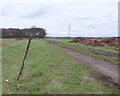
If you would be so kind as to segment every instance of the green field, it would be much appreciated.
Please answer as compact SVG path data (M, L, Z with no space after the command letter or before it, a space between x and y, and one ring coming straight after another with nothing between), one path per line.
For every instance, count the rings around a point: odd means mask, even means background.
M98 50L111 53L116 54L118 54L119 51L116 51L115 47L109 46L102 46L104 47L98 46L100 47L92 46L87 46L83 44L79 43L72 43L68 42L73 40L74 39L46 39L49 41L56 41L54 43L60 46L64 47L69 48L80 53L86 54L97 58L100 59L102 59L115 64L120 64L118 62L120 62L120 61L118 61L118 57L108 56L100 54L97 54L89 50L79 49L80 48L79 47L85 48L90 48L91 49ZM78 47L78 48L75 48L77 47Z
M104 82L100 80L95 79L95 73L99 73L97 71L90 68L84 65L79 63L75 58L64 53L63 51L56 48L48 44L46 40L40 39L38 39L32 40L31 46L29 52L25 66L24 72L23 73L17 85L16 79L20 69L22 63L22 59L24 55L27 43L27 40L23 40L19 41L14 39L7 39L2 42L6 44L2 46L2 93L5 94L115 94L119 91L114 87L111 87L109 83L110 82ZM16 88L17 86L18 90ZM8 80L7 82L5 81Z

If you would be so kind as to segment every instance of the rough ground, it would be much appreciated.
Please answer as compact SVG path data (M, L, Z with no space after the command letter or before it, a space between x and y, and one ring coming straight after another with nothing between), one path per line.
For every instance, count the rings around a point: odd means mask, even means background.
M116 50L120 51L120 47L118 43L120 39L120 37L110 37L106 38L108 37L104 38L92 38L82 37L78 37L76 38L72 41L70 42L78 42L91 46L115 46L116 48Z
M100 71L101 73L107 76L112 78L113 81L119 84L120 84L119 79L120 81L120 77L118 80L119 75L118 77L118 65L114 65L107 62L103 60L99 59L97 59L93 57L83 54L81 54L72 50L65 48L59 46L51 43L48 43L56 47L57 48L58 48L62 50L66 53L76 58L78 61L83 62L83 64L85 64Z
M108 56L118 57L118 53L112 53L101 50L97 50L90 48L85 47L87 48L84 47L80 47L73 45L73 47L78 48L83 50L87 50L88 52L88 50L94 53L103 55ZM53 41L48 41L55 44L56 43L60 43L65 45L69 45L70 44L66 44L61 42Z

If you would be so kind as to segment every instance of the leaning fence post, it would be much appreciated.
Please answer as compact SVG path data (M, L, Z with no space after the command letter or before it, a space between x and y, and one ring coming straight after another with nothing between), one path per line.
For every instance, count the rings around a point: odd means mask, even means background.
M29 50L30 44L32 39L30 37L28 43L26 50L23 60L23 61L19 74L17 78L17 82L20 78L20 77L22 74L24 67L27 55Z

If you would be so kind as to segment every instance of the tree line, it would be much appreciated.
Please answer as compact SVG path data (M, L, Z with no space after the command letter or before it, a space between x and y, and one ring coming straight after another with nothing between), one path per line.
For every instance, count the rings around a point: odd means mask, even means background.
M8 29L2 28L2 31L1 30L0 32L2 32L2 39L3 38L31 38L29 37L36 38L42 38L46 36L46 30L42 28L33 28L27 29L29 28L25 29L11 28Z

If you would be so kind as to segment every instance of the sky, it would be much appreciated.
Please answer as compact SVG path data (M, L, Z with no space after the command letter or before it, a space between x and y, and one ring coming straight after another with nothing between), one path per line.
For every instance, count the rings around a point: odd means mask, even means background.
M80 36L87 37L105 37L118 36L118 1L120 0L0 0L0 27L3 28L30 28L34 25L37 27L44 28L49 36L57 37L68 36L69 28L69 23L71 24L70 29L70 36L73 37L82 37Z

